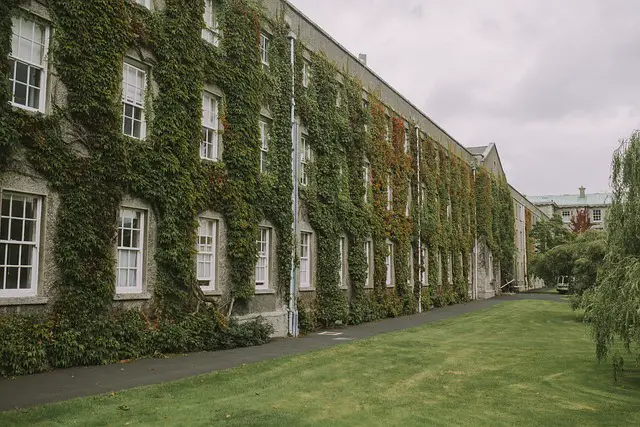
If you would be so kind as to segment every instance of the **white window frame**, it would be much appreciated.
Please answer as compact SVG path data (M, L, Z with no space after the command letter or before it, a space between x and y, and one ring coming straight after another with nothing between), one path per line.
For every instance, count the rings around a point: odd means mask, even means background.
M339 85L337 90L336 99L336 104L335 102L336 108L340 108L342 105L342 87L343 86Z
M414 255L414 248L412 244L411 246L408 253L408 258L407 262L408 262L409 273L407 279L407 284L409 288L409 289L413 289L414 285L414 258L413 253Z
M147 79L147 71L126 61L123 62L122 91L122 106L123 110L122 121L122 131L124 135L130 138L141 140L145 139L146 135L146 101ZM139 137L125 133L125 124L127 117L125 113L127 105L133 108L134 112L136 108L141 110L140 119L140 135ZM136 70L136 76L139 77L138 73L141 73L143 77L142 87L140 89L137 84L129 85L127 78L129 69ZM131 86L135 89L138 89L142 92L140 98L136 95L130 99L127 96L127 86ZM133 123L135 120L135 113L132 112L133 116L131 117L132 123L131 130L133 134Z
M299 281L299 285L300 289L311 289L311 267L312 233L306 232L300 232L300 248Z
M447 264L448 262L448 278L447 276L448 282L449 284L453 283L453 253L450 252L448 255Z
M598 223L602 222L602 209L594 209L593 208L592 213L593 222ZM596 219L596 213L598 214Z
M346 237L342 236L339 240L339 259L340 263L339 270L339 286L342 288L346 287L345 278L345 267L346 241Z
M219 27L219 23L214 5L214 0L205 0L205 9L203 15L204 27L201 34L202 39L216 47L219 47L221 35L221 32Z
M387 287L394 287L393 272L393 264L394 256L393 258L394 250L394 244L388 240L386 243L386 247L385 268L386 274L385 283Z
M144 7L145 7L150 10L151 8L151 0L134 0L135 2L136 3Z
M23 297L29 297L37 295L39 272L40 248L40 240L41 230L43 197L38 195L8 191L3 191L0 191L0 245L6 246L4 251L0 251L0 265L3 267L0 276L0 298ZM6 285L6 278L9 267L18 268L17 289L5 289ZM20 276L24 267L31 268L31 273L30 288L26 289L20 289ZM22 233L20 240L12 239L11 230L11 222L15 219L22 222ZM13 201L13 197L23 198L23 204L22 216L18 217L12 217ZM8 253L9 249L9 245L19 245L18 265L9 264ZM26 203L24 203L27 198L35 200L37 204L35 207L35 219L26 218ZM24 225L26 220L35 222L33 241L25 240L25 229ZM22 251L25 246L31 247L32 249L30 264L22 266ZM3 199L8 196L9 198L9 215L3 215ZM2 239L1 229L3 223L8 227L7 232L6 239Z
M311 65L309 61L305 60L303 60L302 79L302 84L304 88L308 88L309 84L310 84L311 74Z
M266 119L262 118L260 120L261 153L260 154L260 173L266 173L268 169L268 153L270 138L270 133L269 124Z
M387 173L387 211L392 211L393 193L391 182L391 173Z
M256 240L256 243L258 251L255 272L255 290L264 290L269 289L270 279L270 264L271 256L270 252L271 242L271 229L267 227L258 227L258 236ZM264 268L264 277L259 280L258 268Z
M260 35L260 46L261 62L263 66L263 68L265 67L269 67L269 47L270 41L268 36L263 32L261 32Z
M219 161L221 139L219 114L220 100L217 96L210 92L204 91L202 95L202 140L200 146L200 158L204 160L213 161Z
M572 213L571 210L562 210L561 214L562 216L563 222L567 223L570 222L571 217ZM564 215L567 214L569 215Z
M299 178L299 182L301 186L308 186L308 170L309 164L311 160L311 150L307 135L301 134L300 137L300 147L299 151L300 163Z
M407 201L405 211L405 217L409 218L410 214L411 207L412 201L412 193L411 182L409 179L407 186Z
M421 284L424 288L429 286L429 279L428 275L429 269L429 253L428 246L423 244L422 249L422 263Z
M473 282L473 252L469 252L468 257L468 284L472 284Z
M390 116L386 115L385 118L385 142L388 144L390 144L392 139L391 136L391 128L390 123L391 119Z
M123 219L123 211L133 212L140 215L139 224L139 229L132 227L127 229L132 232L139 231L138 243L138 247L130 246L125 246L118 244L117 248L116 271L116 287L115 285L116 294L129 294L142 293L143 287L143 268L145 261L145 235L146 211L140 209L125 207L119 208L118 223L118 233L119 237L124 236ZM135 287L119 285L120 279L120 270L136 271L136 278ZM132 268L128 266L124 267L120 265L121 256L121 252L136 253L136 267ZM128 273L127 276L126 282L128 282ZM133 236L130 238L133 240Z
M218 232L218 220L206 217L198 217L199 227L198 226L197 258L197 266L196 270L197 276L197 280L208 284L200 286L203 291L212 291L216 290L217 258ZM204 265L211 264L206 271L207 275L201 275L200 264ZM202 232L205 230L211 230L211 234L206 234ZM209 229L208 225L212 226Z
M47 92L48 60L48 53L50 33L50 26L43 24L37 20L23 15L12 16L12 51L9 56L10 60L14 61L9 77L11 98L10 104L15 107L34 112L45 113L46 109ZM40 70L40 83L38 101L38 108L28 107L29 99L29 94L27 89L26 102L27 106L14 102L15 96L15 77L17 64L18 62L28 66L28 76L32 68ZM33 50L34 44L40 45L42 50L40 63L34 62L31 55L29 60L20 58L16 52L13 52L13 45L19 46L19 42L13 43L14 37L18 37L25 38L16 33L15 25L17 21L21 29L23 22L30 23L41 28L43 37L42 44L30 39L31 54L33 54ZM27 82L27 88L34 87Z
M408 126L405 126L404 131L404 153L407 154L409 153L409 130Z
M371 183L370 176L371 175L370 164L366 159L363 165L363 178L365 190L364 197L364 201L366 204L369 200L369 195Z
M374 286L372 281L373 277L374 262L372 250L372 241L367 239L364 243L364 248L365 256L367 267L367 271L365 283L365 288L370 288Z

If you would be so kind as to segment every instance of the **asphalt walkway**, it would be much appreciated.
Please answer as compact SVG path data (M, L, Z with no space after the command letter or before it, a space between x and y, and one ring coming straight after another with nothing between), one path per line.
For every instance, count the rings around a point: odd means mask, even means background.
M280 357L316 350L381 334L405 329L458 316L491 307L502 302L531 299L561 301L559 295L539 293L524 293L516 295L507 296L444 307L413 315L387 319L336 330L314 333L304 337L295 339L290 338L276 339L267 344L260 346L213 352L203 352L174 357L158 359L144 359L125 364L116 364L101 366L78 367L13 378L0 379L0 411L4 411L66 400L68 399L118 391L139 386L156 384Z

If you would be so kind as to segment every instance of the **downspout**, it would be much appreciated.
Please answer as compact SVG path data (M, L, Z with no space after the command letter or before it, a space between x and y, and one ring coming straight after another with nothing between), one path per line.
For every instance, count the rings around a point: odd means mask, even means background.
M418 265L420 270L422 267L422 260L421 256L422 252L421 241L421 220L423 209L421 196L422 190L421 192L420 169L420 156L419 129L418 125L415 125L416 139L416 148L417 170L417 194L418 216ZM419 284L418 307L418 313L422 313L422 275L420 275L418 279Z
M472 300L478 299L478 251L479 253L478 246L477 223L477 203L474 203L474 210L475 232L475 246L474 250L475 262L475 266L474 270L475 270L473 283L472 290ZM473 168L473 172L474 188L476 183L476 176L477 168L475 165Z
M291 257L291 268L289 298L288 311L288 334L293 337L298 337L297 282L296 267L295 263L296 259L299 222L299 197L298 176L299 172L298 167L298 125L295 118L295 45L296 35L290 31L291 70L292 74L291 87L291 127L292 159L292 180L293 186L292 199L293 221L292 227L293 241Z

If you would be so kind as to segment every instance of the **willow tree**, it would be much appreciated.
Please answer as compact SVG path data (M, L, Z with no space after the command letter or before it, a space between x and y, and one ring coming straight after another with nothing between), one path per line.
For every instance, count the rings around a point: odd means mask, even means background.
M596 348L596 354L599 361L606 360L609 355L613 354L614 375L620 371L624 362L622 354L635 355L640 361L640 272L640 132L635 131L628 140L622 141L620 148L615 152L613 158L611 182L612 190L612 204L608 217L608 230L607 253L604 266L600 273L598 286L589 291L585 296L586 320L590 323L593 330Z

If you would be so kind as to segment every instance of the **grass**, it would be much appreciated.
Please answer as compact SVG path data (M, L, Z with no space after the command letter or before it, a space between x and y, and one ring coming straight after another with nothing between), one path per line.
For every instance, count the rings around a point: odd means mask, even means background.
M446 426L450 425L487 426L563 426L640 425L640 371L630 371L617 383L613 382L610 364L597 365L591 341L579 317L563 303L534 300L504 303L489 309L448 320L306 354L274 360L161 385L145 387L109 395L81 399L24 410L0 414L0 425L57 426L127 425L242 426L413 426Z

